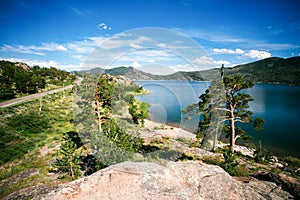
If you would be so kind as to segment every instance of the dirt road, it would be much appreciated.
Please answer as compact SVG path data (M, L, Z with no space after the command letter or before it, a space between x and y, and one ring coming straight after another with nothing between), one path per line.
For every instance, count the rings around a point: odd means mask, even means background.
M56 89L45 92L33 94L28 96L26 96L19 98L10 100L3 102L0 103L0 108L2 108L10 106L16 104L32 99L36 98L50 94L62 91L73 87L73 85L71 85L61 88Z

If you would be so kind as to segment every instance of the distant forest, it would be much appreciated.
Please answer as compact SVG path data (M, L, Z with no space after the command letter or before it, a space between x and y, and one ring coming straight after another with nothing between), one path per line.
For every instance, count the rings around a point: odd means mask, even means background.
M33 94L38 92L42 89L45 89L47 86L52 85L57 87L70 84L75 80L75 76L65 71L57 69L53 67L49 68L44 68L37 66L30 67L23 63L19 62L15 63L7 61L0 61L0 100L6 100L14 98L18 95L25 94Z

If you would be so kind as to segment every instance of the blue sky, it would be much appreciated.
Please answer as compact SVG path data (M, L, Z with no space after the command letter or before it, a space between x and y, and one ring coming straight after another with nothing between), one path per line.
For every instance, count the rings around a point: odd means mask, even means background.
M67 70L77 70L90 67L111 67L119 65L133 66L137 68L143 67L152 73L159 69L164 73L163 66L176 71L180 70L189 71L197 69L193 64L197 63L206 64L206 68L220 66L222 62L228 67L250 62L273 56L285 58L300 55L300 0L267 0L253 1L243 0L137 0L124 1L80 0L0 0L0 21L1 25L0 40L0 59L25 62L31 65L38 65L46 67L52 66ZM186 40L185 36L196 42L204 50L187 59L181 58L189 55L179 55L164 48L173 45L171 49L176 49L175 43L179 44L180 40ZM112 60L105 62L98 58L97 62L87 64L87 60L95 55L95 49L99 54L108 55ZM118 57L114 48L117 44L119 53L123 44L128 47L126 53ZM164 37L158 34L150 35L148 27L157 27ZM151 50L147 47L155 38L156 44L151 46ZM177 33L184 34L176 38L172 37ZM143 32L135 31L136 28L141 29L145 28ZM156 29L150 29L154 33ZM128 37L137 33L134 37ZM182 45L177 47L183 49ZM155 49L155 45L160 48Z

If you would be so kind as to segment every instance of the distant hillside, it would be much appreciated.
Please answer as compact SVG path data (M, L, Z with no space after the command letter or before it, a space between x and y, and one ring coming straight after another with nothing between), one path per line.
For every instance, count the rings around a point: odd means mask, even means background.
M281 58L274 57L265 59L247 64L237 66L232 68L226 69L225 75L230 75L238 73L255 82L272 83L278 83L292 85L300 85L300 56L285 59Z
M101 68L91 68L93 69L85 70L81 70L80 73L85 73L98 74L102 74L105 70ZM78 73L78 71L74 71L71 73L76 73L74 74Z
M51 87L60 87L64 84L65 86L71 84L76 77L68 72L51 67L52 68L42 68L38 66L29 67L27 64L19 62L14 63L14 62L5 61L1 60L0 63L0 101L11 99L16 97L19 95L28 94L32 94L36 93L40 90L44 89L51 85Z
M255 82L270 83L276 83L292 85L300 85L300 56L285 59L281 58L273 57L254 62L247 64L241 65L231 68L225 68L225 75L240 74L251 80ZM100 68L95 68L84 72L96 74L105 73L113 75L122 75L127 77L133 80L187 80L206 81L210 81L219 78L220 76L219 68L201 71L197 71L187 72L181 71L168 75L155 75L141 71L137 69L130 67L123 67L119 67L105 70Z

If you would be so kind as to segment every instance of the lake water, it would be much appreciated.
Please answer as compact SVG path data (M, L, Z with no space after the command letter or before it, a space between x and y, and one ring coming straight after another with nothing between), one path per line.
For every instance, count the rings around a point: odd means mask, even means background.
M245 129L254 139L250 141L256 143L260 140L263 147L271 151L276 154L289 155L300 157L300 106L299 102L300 98L300 87L268 84L256 84L254 87L245 91L251 95L255 100L250 103L250 110L254 111L254 116L262 117L265 121L263 132L256 132L252 127L241 125L241 128ZM210 82L198 82L176 81L136 81L137 84L143 86L146 90L150 91L150 94L136 97L139 100L150 103L150 116L152 120L177 126L192 131L196 129L198 125L198 120L196 116L191 120L186 121L181 114L181 110L189 104L198 102L200 94L204 93L210 84Z

